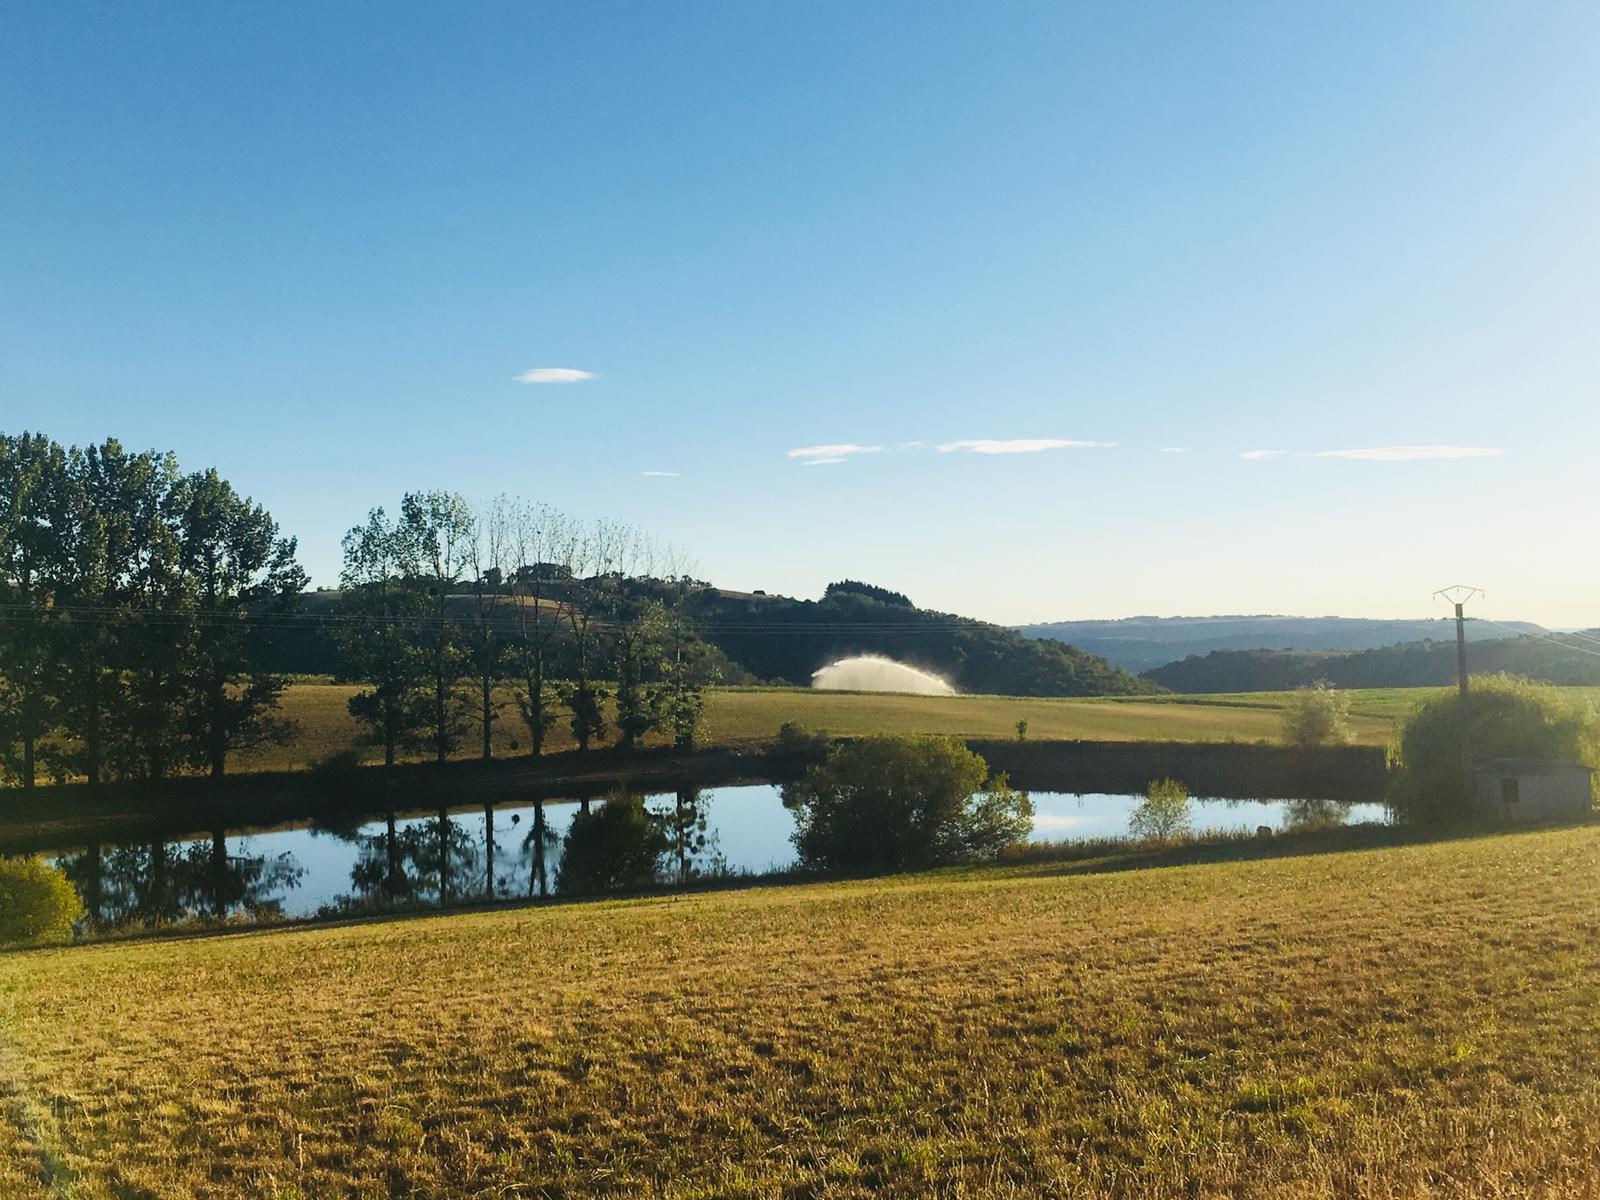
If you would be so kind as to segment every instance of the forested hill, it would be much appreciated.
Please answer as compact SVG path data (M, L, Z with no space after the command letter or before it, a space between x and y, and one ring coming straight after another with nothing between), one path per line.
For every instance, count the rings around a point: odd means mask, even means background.
M901 594L850 580L831 585L822 599L816 601L698 586L681 598L696 640L711 644L716 678L729 683L773 682L808 686L813 672L840 657L865 653L884 654L947 678L959 691L1041 696L1085 696L1154 693L1163 689L1096 656L1055 640L1025 638L1013 630L964 617L917 608ZM341 675L343 669L331 630L341 601L339 592L314 592L302 597L302 619L273 630L258 652L270 670ZM657 581L637 579L620 584L635 605L651 600L672 601L674 589ZM558 678L569 669L570 641L564 621L552 621L551 669ZM588 581L568 580L548 585L546 602L557 608L581 602ZM470 624L475 600L466 594L450 596L448 608L458 620ZM601 636L593 649L601 674L612 672L610 639ZM515 607L502 605L496 619L511 629Z
M1042 696L1077 696L1135 694L1162 690L1099 657L1054 639L1029 639L1010 629L959 616L917 608L902 595L848 581L831 586L821 601L704 589L692 596L692 610L699 632L742 667L761 679L807 684L813 671L839 658L862 653L883 654L945 677L960 691Z
M1143 677L1175 692L1186 694L1286 690L1322 680L1346 688L1425 686L1446 685L1455 681L1457 671L1456 646L1453 640L1418 642L1351 653L1299 652L1265 650L1219 651L1188 657L1146 672ZM1475 673L1509 672L1553 684L1600 686L1600 634L1600 630L1577 634L1546 635L1472 642L1469 652L1469 669Z
M1451 620L1393 620L1262 615L1233 615L1196 617L1165 617L1139 616L1116 620L1071 621L1024 625L1018 630L1026 636L1060 639L1131 671L1147 671L1190 655L1203 655L1220 650L1356 651L1429 640L1452 640L1455 632ZM1469 628L1469 639L1480 640L1505 636L1506 629ZM1523 634L1543 632L1537 625L1511 622L1510 629Z

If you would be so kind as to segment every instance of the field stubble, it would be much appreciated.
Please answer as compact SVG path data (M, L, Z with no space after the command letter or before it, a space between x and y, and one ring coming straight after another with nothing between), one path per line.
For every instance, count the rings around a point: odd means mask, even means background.
M1600 1000L1600 830L1582 829L1270 861L1098 874L1050 865L445 917L293 932L86 947L0 957L0 1052L12 1077L11 1123L0 1127L0 1195L43 1196L39 1162L55 1162L67 1194L89 1197L538 1196L761 1197L1129 1195L1592 1195L1600 1181L1600 1036L1594 1019Z

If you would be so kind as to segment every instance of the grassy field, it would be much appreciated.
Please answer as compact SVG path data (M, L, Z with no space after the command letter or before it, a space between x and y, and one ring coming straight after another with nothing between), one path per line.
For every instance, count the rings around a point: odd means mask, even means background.
M987 696L936 697L821 692L802 689L715 689L706 694L705 733L712 744L743 744L770 739L786 720L840 735L917 732L1004 738L1014 737L1017 720L1029 721L1028 737L1039 739L1234 741L1279 741L1285 693L1258 693L1233 696L1094 699L1064 699ZM298 723L300 731L291 743L236 757L237 770L299 769L335 751L356 747L372 762L381 757L373 748L360 746L360 732L345 706L354 686L320 683L292 684L283 701L284 714ZM1383 745L1402 716L1432 689L1395 689L1353 693L1352 722L1355 741ZM525 750L525 735L509 696L495 727L496 754L509 755ZM573 743L562 718L546 743L549 750L571 749ZM458 752L463 758L476 755L476 725Z
M1088 864L972 870L893 879L479 913L290 932L100 945L0 956L0 1194L8 1197L526 1197L1189 1196L1573 1196L1600 1191L1600 923L1600 829L1579 829L1306 857L1096 874Z

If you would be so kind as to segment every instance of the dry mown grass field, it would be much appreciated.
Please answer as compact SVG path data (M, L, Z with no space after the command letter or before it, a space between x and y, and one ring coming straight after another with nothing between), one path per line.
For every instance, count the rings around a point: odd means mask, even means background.
M0 957L0 1080L9 1091L0 1132L0 1196L13 1197L443 1197L1274 1196L1573 1196L1600 1191L1600 830L1588 828L1318 856L1098 874L1059 864L462 915L290 932L99 945Z

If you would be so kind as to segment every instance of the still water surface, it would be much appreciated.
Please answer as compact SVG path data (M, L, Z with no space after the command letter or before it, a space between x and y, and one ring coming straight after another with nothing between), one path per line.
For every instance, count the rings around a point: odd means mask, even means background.
M55 856L75 881L88 906L105 924L147 923L196 915L302 916L386 906L386 887L397 891L401 906L535 894L534 806L510 804L489 810L467 808L397 819L392 844L383 815L339 829L300 828L98 848L98 853L71 851ZM703 820L704 844L690 863L697 873L761 874L794 866L793 817L775 784L706 789L683 795ZM1387 818L1383 805L1301 801L1221 800L1192 800L1191 823L1195 833L1292 827L1298 824L1381 822ZM1034 792L1033 841L1123 837L1140 796ZM546 800L544 861L553 888L562 839L580 803ZM676 793L648 796L652 810L672 813L681 800Z

